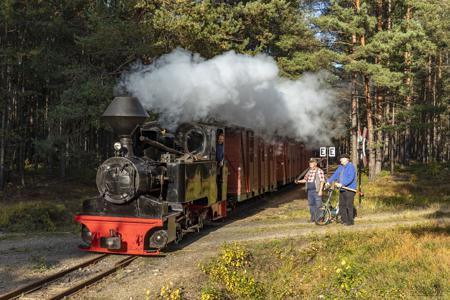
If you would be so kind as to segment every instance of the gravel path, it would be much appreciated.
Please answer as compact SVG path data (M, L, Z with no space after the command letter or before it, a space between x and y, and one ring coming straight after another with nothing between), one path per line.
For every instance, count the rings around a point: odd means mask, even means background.
M0 294L7 291L23 285L70 267L82 261L90 258L96 256L96 254L81 252L77 247L79 241L79 237L72 233L55 233L51 234L39 234L31 236L16 235L7 237L4 236L0 242Z

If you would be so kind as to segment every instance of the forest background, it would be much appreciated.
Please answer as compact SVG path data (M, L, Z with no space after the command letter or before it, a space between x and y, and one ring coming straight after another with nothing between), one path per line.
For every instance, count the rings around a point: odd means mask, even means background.
M417 162L431 164L450 161L449 43L450 39L450 0L344 0L324 1L302 0L206 1L160 0L110 1L66 0L58 1L4 0L0 3L0 190L20 186L31 186L42 177L93 179L97 165L112 154L113 134L99 118L113 96L113 91L119 77L134 62L139 60L146 64L179 46L209 59L228 50L249 54L264 53L275 58L284 77L297 78L306 72L328 70L341 82L339 99L343 117L346 121L346 135L337 141L341 150L351 152L353 160L357 162L358 132L367 127L367 168L370 179L374 179L382 168L394 170L396 166Z

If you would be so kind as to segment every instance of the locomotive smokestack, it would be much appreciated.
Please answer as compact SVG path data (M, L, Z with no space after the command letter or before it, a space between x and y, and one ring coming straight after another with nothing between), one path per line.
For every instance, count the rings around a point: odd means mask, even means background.
M133 155L132 143L130 135L137 125L142 124L149 116L137 98L125 96L115 97L103 114L102 117L113 129L115 133L119 135L122 146L126 147L128 151L127 156Z
M140 124L146 120L149 116L137 98L124 96L126 97L115 97L111 104L107 108L101 117L107 122L108 122L113 129L119 136L126 135L130 135L136 126Z

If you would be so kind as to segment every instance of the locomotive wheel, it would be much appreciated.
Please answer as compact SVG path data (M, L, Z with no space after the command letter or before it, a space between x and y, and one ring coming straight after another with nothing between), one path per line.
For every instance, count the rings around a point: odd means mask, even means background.
M182 239L183 238L183 234L181 226L178 222L177 224L176 227L176 237L174 242L175 244L179 244L179 243Z

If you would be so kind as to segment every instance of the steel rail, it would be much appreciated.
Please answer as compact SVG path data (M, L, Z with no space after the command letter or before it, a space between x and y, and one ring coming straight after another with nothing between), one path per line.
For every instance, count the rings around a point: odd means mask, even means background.
M43 279L36 281L32 283L18 288L2 295L0 295L0 300L14 299L24 294L27 294L42 288L46 284L51 283L64 276L67 274L72 272L80 268L83 268L87 266L95 263L105 258L108 254L103 254L101 255L74 266L68 269L58 272Z
M76 285L48 298L50 300L55 300L62 299L79 291L79 290L89 286L99 281L105 277L128 265L129 264L138 257L136 256L130 256L118 262L111 268L94 276L94 277L88 279Z

